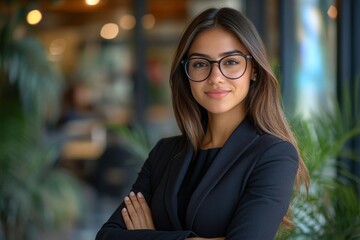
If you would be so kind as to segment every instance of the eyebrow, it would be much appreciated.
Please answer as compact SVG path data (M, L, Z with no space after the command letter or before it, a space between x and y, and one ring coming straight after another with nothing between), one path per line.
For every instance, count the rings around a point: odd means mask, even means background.
M238 50L232 50L230 51L224 52L219 55L221 57L229 55L238 53L243 54L244 54L244 53ZM194 57L199 57L210 58L210 56L206 54L198 53L191 53L193 54L189 55L189 58L193 57L196 56Z

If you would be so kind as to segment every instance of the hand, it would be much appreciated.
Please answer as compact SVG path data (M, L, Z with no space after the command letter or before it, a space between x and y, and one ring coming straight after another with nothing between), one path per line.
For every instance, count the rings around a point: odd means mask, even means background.
M130 192L129 196L126 196L124 200L126 206L127 207L122 209L121 213L125 223L127 230L131 230L150 229L154 230L155 228L153 223L151 211L145 199L141 193L139 192L136 197L135 192Z

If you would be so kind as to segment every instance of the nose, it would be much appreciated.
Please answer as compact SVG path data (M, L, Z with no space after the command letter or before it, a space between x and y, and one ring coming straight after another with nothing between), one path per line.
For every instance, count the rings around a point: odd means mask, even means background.
M223 78L223 75L220 70L219 65L218 63L213 63L212 68L210 74L208 78L208 81L212 83L219 82L219 81L221 82Z

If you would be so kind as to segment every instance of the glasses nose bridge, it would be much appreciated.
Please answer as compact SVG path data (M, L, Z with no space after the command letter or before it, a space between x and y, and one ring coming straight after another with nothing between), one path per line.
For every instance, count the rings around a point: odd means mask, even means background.
M210 67L211 65L209 76L212 72L213 68L213 64L217 64L218 66L219 71L220 69L221 74L223 74L221 68L221 63L222 59L221 59L217 61L215 60L208 60L210 64Z

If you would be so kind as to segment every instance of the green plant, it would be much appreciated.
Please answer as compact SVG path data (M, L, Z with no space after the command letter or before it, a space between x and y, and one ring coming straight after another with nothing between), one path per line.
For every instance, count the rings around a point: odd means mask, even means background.
M0 134L1 138L0 145L0 237L8 240L27 239L39 239L42 230L62 228L76 220L81 215L81 198L79 189L80 185L78 181L65 171L56 166L56 161L60 150L53 146L47 145L43 138L44 132L44 125L51 117L55 118L58 108L58 101L61 91L61 77L49 61L40 41L29 33L25 23L26 5L22 5L16 1L5 1L0 8Z
M21 239L39 239L41 230L60 228L78 219L81 215L81 199L79 195L80 186L78 181L65 171L55 166L59 150L52 146L47 146L41 140L39 133L38 124L33 122L22 113L21 110L15 111L15 107L10 111L4 112L3 108L1 112L2 118L2 123L0 126L0 134L2 139L0 143L0 216L1 227L6 240L10 240Z
M8 4L2 4L0 10L0 97L7 93L11 89L15 87L19 95L14 98L19 97L21 101L24 111L35 113L37 117L43 118L46 110L46 114L56 116L57 106L59 102L62 85L62 81L60 72L56 70L55 66L49 62L47 55L41 42L34 36L30 33L25 22L25 14L28 9L26 5L22 6L16 1L8 1ZM8 93L5 97L9 97Z
M280 234L278 239L360 239L360 208L359 199L356 193L354 186L360 184L360 180L358 176L353 175L349 169L338 160L339 157L345 157L351 161L359 161L359 157L348 151L344 147L349 140L360 135L360 123L358 115L351 110L352 103L347 99L344 100L344 106L341 111L336 103L334 109L321 112L310 119L297 119L292 122L302 155L308 167L311 181L309 192L298 195L294 197L292 206L293 212L293 218L295 225L294 229L290 232ZM348 98L350 94L343 95Z

